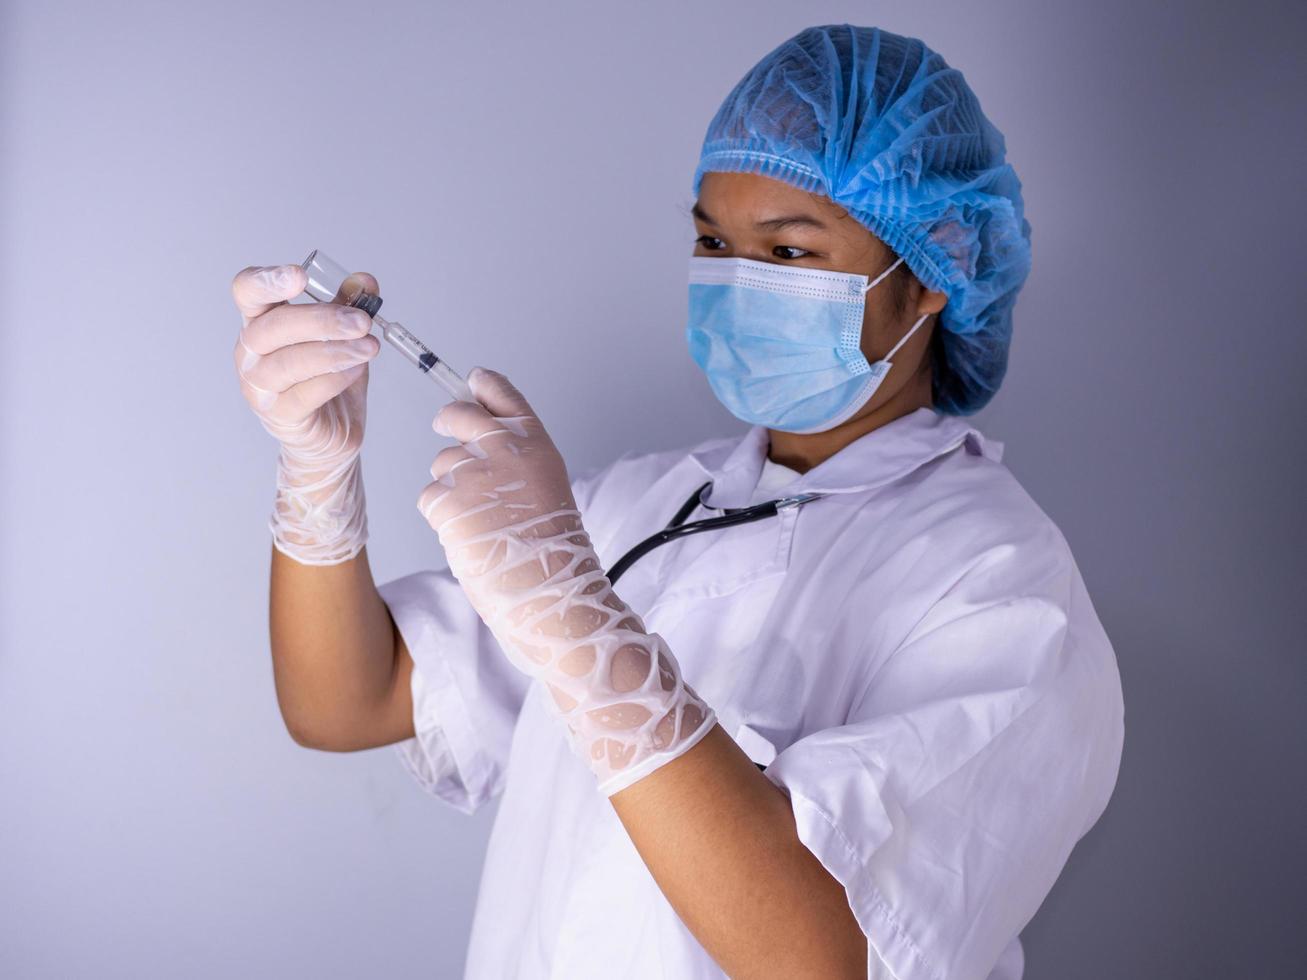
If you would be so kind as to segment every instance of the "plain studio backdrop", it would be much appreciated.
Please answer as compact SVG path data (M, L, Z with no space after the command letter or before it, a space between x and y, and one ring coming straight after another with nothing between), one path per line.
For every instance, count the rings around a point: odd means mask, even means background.
M1301 3L694 3L60 3L8 0L0 10L0 291L4 312L0 615L0 976L21 978L450 977L460 974L493 805L466 817L420 791L390 747L339 755L296 746L277 712L266 627L276 447L239 395L231 354L239 325L229 283L241 267L301 261L313 247L379 278L388 316L402 320L461 371L479 363L505 372L535 405L576 476L627 451L673 448L744 429L714 399L684 345L685 261L692 247L690 182L706 123L730 88L760 56L807 25L848 21L920 37L968 77L1023 180L1034 268L1018 303L1008 378L977 425L1006 444L1005 462L1068 538L1119 659L1127 711L1124 757L1115 796L1024 933L1030 978L1287 976L1304 958L1307 667L1303 639L1304 178L1304 21ZM438 541L415 508L434 455L451 442L429 429L443 393L386 346L373 364L364 468L376 581L445 564Z

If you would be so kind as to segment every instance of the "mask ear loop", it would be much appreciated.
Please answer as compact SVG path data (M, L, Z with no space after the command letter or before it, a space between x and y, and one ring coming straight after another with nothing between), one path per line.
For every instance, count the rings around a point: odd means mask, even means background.
M929 316L931 314L927 313L922 315L908 332L894 346L881 360L888 364L892 364L890 360L894 354L912 335Z
M897 351L913 334L931 314L923 314L910 329L879 362L883 362L892 367L891 358ZM863 295L893 271L905 259L901 256L893 264L862 289Z
M872 288L893 271L897 266L903 262L903 257L900 256L895 262L866 286L861 290L864 295Z

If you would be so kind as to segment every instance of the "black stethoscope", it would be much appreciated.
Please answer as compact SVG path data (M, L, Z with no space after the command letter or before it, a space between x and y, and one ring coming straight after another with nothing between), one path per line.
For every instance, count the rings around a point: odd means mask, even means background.
M722 516L703 519L685 524L685 520L702 502L702 494L712 486L712 481L708 481L693 492L671 520L665 529L650 536L633 547L614 564L608 574L609 583L615 583L622 574L642 556L657 547L674 539L697 533L751 522L775 515L782 509L799 506L826 494L813 492L794 495L743 508L724 508ZM702 504L708 510L718 509Z

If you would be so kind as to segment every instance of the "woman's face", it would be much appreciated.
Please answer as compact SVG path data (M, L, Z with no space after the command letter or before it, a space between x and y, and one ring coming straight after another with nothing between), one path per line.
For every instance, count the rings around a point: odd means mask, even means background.
M897 260L892 250L829 199L772 178L746 173L708 172L702 179L699 197L691 211L697 235L694 256L745 258L763 262L862 274L873 280ZM903 312L895 311L889 276L867 292L860 348L869 363L879 360L899 342L921 315L942 310L947 294L926 290L913 276ZM929 395L929 344L934 322L924 323L894 355L892 370L868 404L839 428L850 426L893 399L909 380L926 371L927 400Z

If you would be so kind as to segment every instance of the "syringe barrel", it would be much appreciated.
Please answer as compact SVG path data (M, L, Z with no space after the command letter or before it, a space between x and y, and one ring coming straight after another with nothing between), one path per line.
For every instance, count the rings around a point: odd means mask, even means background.
M404 355L406 359L423 371L428 371L436 356L415 336L399 323L386 320L380 317L374 317L374 322L382 327L383 335L387 341Z
M474 403L478 401L465 380L442 360L438 360L428 374L439 384L455 399Z
M475 397L463 378L436 355L423 343L400 323L386 320L378 316L373 319L382 329L384 338L413 364L439 384L453 397L460 400L475 402Z

